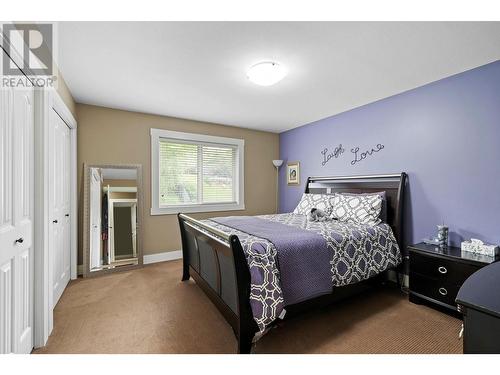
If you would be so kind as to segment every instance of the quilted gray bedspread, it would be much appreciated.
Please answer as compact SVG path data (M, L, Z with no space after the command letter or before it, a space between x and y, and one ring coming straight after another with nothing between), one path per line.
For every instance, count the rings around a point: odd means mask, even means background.
M309 222L305 215L288 213L274 215L262 215L255 218L268 221L270 226L274 223L291 226L298 231L309 231L314 234L308 238L316 238L314 245L318 245L318 237L324 244L324 250L319 249L319 253L313 254L315 246L304 246L302 255L294 246L292 252L286 250L280 254L286 236L274 241L279 242L277 247L271 240L273 236L258 230L265 238L257 236L251 231L257 231L255 227L246 229L242 224L241 217L235 218L233 225L230 218L216 218L202 222L229 234L234 234L238 236L246 256L251 276L251 289L250 302L254 318L261 334L275 320L284 315L286 306L300 301L309 293L310 299L319 294L331 293L331 288L355 283L367 279L399 264L402 258L400 251L390 226L384 223L374 226L342 223L334 220L323 222ZM318 290L318 279L312 283L313 288L308 291L307 287L297 290L297 279L293 277L293 267L298 267L297 260L318 266L318 261L326 263L318 268L318 274L327 267L329 288L325 287L323 274L321 288ZM300 264L302 279L310 274L311 268ZM291 254L293 259L286 260L283 258ZM297 237L289 236L291 242Z

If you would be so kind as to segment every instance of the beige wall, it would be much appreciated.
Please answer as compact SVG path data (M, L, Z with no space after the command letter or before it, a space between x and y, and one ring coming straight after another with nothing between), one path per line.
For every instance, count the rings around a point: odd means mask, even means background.
M138 181L134 180L114 179L104 179L102 183L103 186L110 185L108 186L115 187L136 187Z
M134 192L111 192L108 197L110 198L108 199L136 199L136 193Z
M143 164L143 190L144 194L143 235L144 254L151 254L182 249L176 215L150 216L151 203L150 129L155 128L245 139L245 210L238 211L192 214L195 218L203 218L216 216L265 214L274 212L276 201L276 184L275 169L271 161L279 157L279 138L278 134L194 121L125 111L87 105L77 104L76 109L78 121L78 173L80 213L83 200L83 163L97 164L102 163L109 164L132 163ZM80 260L82 252L80 238L79 244Z
M57 77L57 91L59 95L73 115L76 119L76 104L72 95L61 73L57 69L56 73Z

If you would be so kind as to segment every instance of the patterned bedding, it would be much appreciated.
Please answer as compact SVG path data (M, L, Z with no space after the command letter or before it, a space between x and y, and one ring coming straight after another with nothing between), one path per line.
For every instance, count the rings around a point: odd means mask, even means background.
M262 215L257 217L263 219L318 233L323 237L330 252L330 275L332 288L355 283L367 279L399 264L402 259L400 251L390 226L384 223L374 226L342 223L335 220L323 222L310 222L305 215L287 213L272 215ZM251 276L251 287L250 302L254 318L261 334L265 332L266 328L278 318L284 316L287 303L284 296L280 274L278 251L270 241L216 222L212 220L201 220L206 224L216 228L228 234L234 234L238 236L247 259Z

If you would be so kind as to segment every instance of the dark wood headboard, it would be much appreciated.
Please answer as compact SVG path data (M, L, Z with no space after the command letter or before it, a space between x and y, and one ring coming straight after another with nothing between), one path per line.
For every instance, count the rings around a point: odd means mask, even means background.
M307 179L305 193L312 193L333 194L337 192L354 193L367 193L385 191L387 202L387 222L392 228L397 241L401 249L404 249L403 236L403 216L404 192L407 179L407 174L403 172L399 174L373 175L349 176L311 177Z

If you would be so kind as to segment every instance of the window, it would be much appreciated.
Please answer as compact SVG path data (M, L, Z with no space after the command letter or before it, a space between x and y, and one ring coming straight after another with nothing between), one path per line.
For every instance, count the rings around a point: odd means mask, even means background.
M243 188L243 170L244 140L187 133L169 131L158 129L151 129L152 155L152 203L151 214L156 215L183 212L200 212L244 209Z

